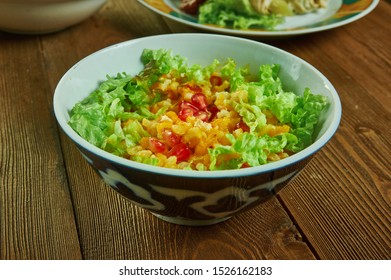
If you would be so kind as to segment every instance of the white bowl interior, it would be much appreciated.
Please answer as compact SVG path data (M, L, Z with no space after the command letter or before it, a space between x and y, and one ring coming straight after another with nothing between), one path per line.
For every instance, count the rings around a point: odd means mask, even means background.
M312 154L324 146L337 130L341 116L341 106L338 94L326 77L312 66L303 60L282 50L265 44L250 40L222 35L202 34L171 34L146 37L124 42L103 49L85 58L76 64L62 77L55 91L54 100L54 109L57 120L64 131L73 141L93 152L111 160L133 167L160 173L165 173L180 176L195 176L194 172L197 172L197 176L238 176L267 171L289 165ZM234 59L239 66L250 65L251 72L256 74L260 65L269 63L280 64L282 70L280 74L284 88L299 94L303 93L306 87L310 88L314 94L321 94L327 96L331 102L315 141L310 147L284 160L257 167L237 170L217 171L212 172L208 171L187 171L148 166L114 156L90 144L79 136L67 123L69 119L69 111L75 103L83 99L95 89L99 83L105 80L107 75L115 75L121 72L125 72L129 74L136 74L144 68L140 60L141 53L145 48L156 49L162 48L171 49L174 54L179 54L188 58L189 64L196 64L209 65L215 58L224 61L229 57Z

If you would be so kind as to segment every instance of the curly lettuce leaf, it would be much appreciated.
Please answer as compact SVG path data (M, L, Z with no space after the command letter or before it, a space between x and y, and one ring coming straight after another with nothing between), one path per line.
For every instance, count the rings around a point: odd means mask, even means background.
M140 120L146 118L155 118L156 116L149 111L145 105L137 107L134 101L138 99L142 100L146 93L142 91L136 92L129 89L132 81L131 76L119 74L114 77L107 77L107 80L101 83L98 88L83 100L75 105L69 113L70 115L69 125L82 137L95 146L108 150L116 154L121 154L127 148L121 143L126 139L119 122L129 119ZM138 95L138 97L133 96Z
M147 80L149 80L149 84L151 85L156 82L161 75L170 73L174 70L180 73L185 73L187 68L187 59L181 56L177 55L172 55L171 50L163 49L158 49L154 50L150 49L144 49L141 55L141 60L144 65L144 69L139 75L142 77L147 77Z
M229 80L230 84L230 91L235 91L239 89L240 88L247 87L247 82L248 78L250 75L250 73L248 65L238 68L234 60L230 58L228 58L227 62L221 67L220 71L222 78Z
M243 133L236 139L232 134L228 134L227 137L233 145L229 146L218 145L215 147L208 150L211 159L210 170L233 169L241 168L244 163L248 164L250 166L259 166L267 163L267 157L269 153L278 153L283 152L284 148L287 144L288 141L286 136L284 135L273 137L267 136L269 135L258 136L252 133Z
M238 103L239 102L235 102L234 109L241 116L244 123L250 128L250 132L255 132L261 128L261 127L265 126L267 121L265 115L262 111L258 106L242 102Z
M322 111L329 106L329 101L328 103L327 97L320 95L315 95L311 93L310 89L306 88L302 96L297 97L297 105L292 109L291 122L293 128L291 132L293 134L298 138L298 142L292 151L294 152L299 151L305 148L313 143L314 132L317 124L318 124Z
M259 81L250 83L248 87L248 96L249 104L255 105L262 109L269 110L277 118L280 123L287 124L293 128L291 129L287 149L293 152L297 152L302 150L312 144L315 127L319 120L321 113L328 105L328 100L325 96L313 94L307 87L301 96L291 92L283 90L281 81L278 76L280 71L280 65L265 65L260 66L258 77Z
M198 18L199 22L205 24L213 24L225 27L231 27L235 29L247 29L255 27L259 27L267 29L272 29L276 26L284 21L283 17L274 14L268 15L263 15L256 12L253 8L249 0L209 0L200 6Z
M150 165L157 166L158 166L159 162L159 159L155 157L138 156L133 156L132 159L134 161Z

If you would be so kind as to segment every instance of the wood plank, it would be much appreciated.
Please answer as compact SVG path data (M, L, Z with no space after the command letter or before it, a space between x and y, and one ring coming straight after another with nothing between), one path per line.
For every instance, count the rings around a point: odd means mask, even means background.
M52 117L49 101L50 90L41 57L41 48L39 40L35 37L10 36L2 34L0 45L0 103L2 107L0 113L0 259L76 259L81 258L81 254L72 205L69 191L56 127Z
M162 34L167 33L172 33L167 28L167 24L161 16L151 11L135 0L127 1L119 0L121 1L115 1L111 0L102 11L101 16L102 18L106 18L110 25L114 26L114 29L126 33L131 34L132 37L142 37Z
M351 170L352 161L348 160L342 163L336 160L335 153L340 154L339 150L333 148L333 154L319 153L301 176L298 176L294 182L280 194L282 200L290 211L298 225L321 259L390 259L391 255L390 222L390 212L389 199L378 199L379 194L374 192L370 185L366 185L364 180L358 176L360 170ZM330 168L338 168L343 172L336 174ZM363 176L369 175L365 171ZM311 193L316 192L316 197Z
M337 90L340 94L343 108L343 118L338 132L325 149L318 153L309 166L289 187L280 193L280 197L321 259L391 259L391 184L390 117L389 111L390 105L389 92L384 92L384 84L389 78L391 55L385 49L378 49L375 54L376 45L375 40L368 42L358 36L359 32L372 32L372 38L379 38L390 32L388 28L372 30L368 28L381 16L381 9L366 19L368 30L362 30L359 22L324 35L320 34L306 39L306 45L300 45L297 40L291 43L290 49L299 54L326 75L332 83L338 85Z

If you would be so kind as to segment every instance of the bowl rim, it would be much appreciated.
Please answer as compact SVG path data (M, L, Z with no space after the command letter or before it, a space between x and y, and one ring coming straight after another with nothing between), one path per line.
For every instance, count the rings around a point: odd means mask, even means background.
M295 55L276 47L250 39L220 34L188 33L177 33L173 34L165 34L148 36L129 40L110 45L88 55L77 62L65 72L56 85L53 98L53 106L55 118L63 131L74 143L86 150L104 159L123 166L148 173L152 173L176 177L201 178L227 178L251 176L264 173L272 172L295 164L311 156L322 148L331 139L338 129L342 115L342 108L340 99L336 90L329 80L318 70L308 62ZM71 128L62 113L64 109L60 101L61 94L60 89L66 78L73 70L88 59L98 54L114 49L132 45L144 40L151 40L162 39L167 40L177 37L192 37L197 36L204 39L221 39L236 40L266 48L270 48L274 51L280 52L284 54L290 56L304 64L321 77L332 98L331 102L334 104L334 112L329 127L325 130L324 134L308 147L301 151L277 162L273 162L258 166L240 169L211 171L185 170L154 166L133 161L117 156L95 146L84 139Z

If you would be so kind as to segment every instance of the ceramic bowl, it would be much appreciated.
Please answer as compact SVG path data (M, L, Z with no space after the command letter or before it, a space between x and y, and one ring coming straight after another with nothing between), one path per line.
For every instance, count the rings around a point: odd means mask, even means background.
M107 184L135 204L151 212L158 217L166 221L183 225L206 225L218 223L251 209L270 198L304 168L314 154L330 140L338 128L341 116L341 106L339 97L335 89L322 73L303 60L289 53L266 44L240 38L221 35L203 34L173 34L147 37L124 42L108 47L90 55L73 66L60 80L55 90L54 99L54 112L60 126L65 133L77 146L84 157ZM282 69L280 76L287 90L302 93L307 86L315 93L327 96L331 104L319 125L314 143L304 150L285 159L261 166L236 170L214 171L202 171L180 170L157 167L131 161L106 152L94 146L83 139L68 125L69 111L75 104L92 92L107 75L113 76L121 72L136 74L144 68L139 58L145 48L155 49L162 48L171 49L173 53L187 57L189 64L195 63L209 65L213 59L225 60L229 57L233 58L239 66L250 64L250 69L255 75L260 64L273 63L280 64Z
M89 17L102 7L107 0L0 0L0 30L14 33L27 34L42 34L56 32L81 22Z

